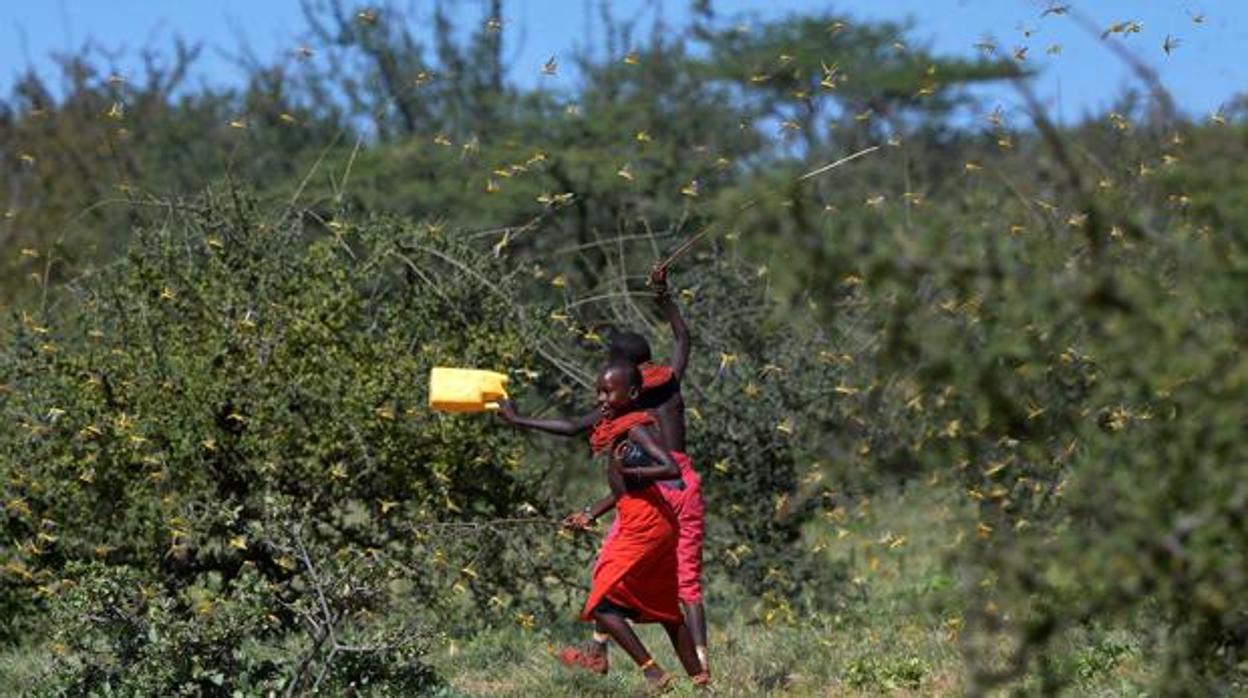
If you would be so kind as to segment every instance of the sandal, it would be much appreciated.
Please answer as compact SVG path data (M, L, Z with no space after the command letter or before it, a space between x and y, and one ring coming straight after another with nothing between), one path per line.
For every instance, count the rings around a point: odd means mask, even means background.
M646 683L645 696L656 696L667 692L674 687L675 680L675 676L669 673L665 672L655 679L646 678Z
M609 669L607 657L588 652L580 648L568 646L562 649L557 655L558 662L568 668L580 668L592 673L600 675L606 675Z

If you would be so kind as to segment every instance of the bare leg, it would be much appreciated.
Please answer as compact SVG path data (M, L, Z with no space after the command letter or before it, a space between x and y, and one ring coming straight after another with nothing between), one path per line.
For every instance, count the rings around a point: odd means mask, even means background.
M601 657L605 663L607 656L608 646L607 644L610 634L600 622L596 622L593 638L587 649L588 653L596 657Z
M654 684L665 681L670 681L670 677L651 659L649 653L626 619L618 613L608 613L598 612L593 614L599 628L603 628L621 649L628 654L639 667L645 667L641 670L645 675L645 681Z
M652 657L633 630L631 626L621 614L597 611L595 615L596 624L600 631L605 632L639 665L645 664Z
M704 671L709 671L709 666L707 655L707 628L704 607L701 601L687 603L682 601L681 606L695 646L698 658Z
M686 623L682 622L665 623L664 627L682 664L689 676L696 676L704 671L696 653L693 638Z

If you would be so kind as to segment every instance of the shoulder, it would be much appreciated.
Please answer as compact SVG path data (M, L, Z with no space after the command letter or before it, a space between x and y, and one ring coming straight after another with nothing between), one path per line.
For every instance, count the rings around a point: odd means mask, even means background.
M681 383L679 379L673 375L670 379L653 387L648 387L643 390L640 399L640 403L645 407L649 409L653 409L661 406L674 397L679 395L681 391Z

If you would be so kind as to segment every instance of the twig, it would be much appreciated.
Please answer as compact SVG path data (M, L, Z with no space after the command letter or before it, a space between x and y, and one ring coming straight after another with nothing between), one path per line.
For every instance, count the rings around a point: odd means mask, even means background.
M879 144L868 147L810 171L796 178L793 183L797 184L825 173L879 149ZM705 237L713 228L709 224L681 244L663 261L658 266L663 269L667 269L676 259L684 254L698 241ZM739 207L738 212L743 212L754 206L761 197L754 197Z
M506 518L477 521L458 521L430 522L418 524L411 524L405 527L408 531L439 530L488 530L505 527L536 525L561 526L562 522L555 519L544 517L520 517L518 518Z
M599 240L562 248L553 251L549 254L556 255L570 254L581 251L636 240L653 240L659 238L673 237L674 233L666 233L658 235L650 233L644 234L619 236L603 240Z
M1098 38L1146 84L1161 108L1167 125L1175 121L1175 109L1172 97L1155 71L1119 42L1103 35L1101 29L1088 17L1074 8L1070 8L1068 13L1071 18L1093 37Z
M683 242L665 259L657 265L661 269L666 270L673 262L685 253L697 242L707 235L712 229L712 225L708 224L701 230L691 236Z
M795 182L801 182L819 175L836 168L842 165L879 149L880 145L874 145L851 154L833 162L806 173L797 178Z
M362 134L357 136L355 144L350 155L341 181L338 186L338 190L335 194L336 203L341 203L342 197L346 190L350 175L363 138Z
M439 250L422 245L413 245L412 248L434 256L448 263L472 277L497 296L510 304L517 318L521 323L525 325L525 317L513 300L496 285L477 270L457 259ZM542 347L539 339L538 344L533 348L537 353L582 387L588 388L593 384L588 376L577 370L574 365L556 356L547 349Z
M629 298L637 296L649 296L654 294L643 292L624 291L624 292L615 291L612 292L600 294L571 301L565 304L565 308L572 309L585 305L605 300L613 300L619 298Z
M333 619L327 602L321 580L312 562L296 526L291 526L291 532L299 553L312 579L322 611L326 619ZM331 622L327 627L327 633L332 639L333 633L333 627Z
M288 203L287 215L293 209L309 181L314 175L327 154L337 143L343 134L341 129L331 141L321 152L301 182Z
M293 696L305 672L328 638L335 646L337 643L334 634L334 627L341 618L341 612L337 614L331 613L325 596L323 584L302 540L298 526L292 524L290 531L298 552L306 568L318 597L319 604L324 616L324 624L317 623L311 614L301 614L309 624L313 626L316 638L312 646L304 656L286 687L285 696ZM325 674L333 655L332 650L330 657L326 662L317 680L317 686Z

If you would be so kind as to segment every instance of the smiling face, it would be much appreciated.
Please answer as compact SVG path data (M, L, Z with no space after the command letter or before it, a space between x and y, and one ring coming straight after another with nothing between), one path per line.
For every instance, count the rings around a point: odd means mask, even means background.
M603 415L609 418L615 417L628 411L633 405L639 395L639 374L634 366L612 365L603 371L598 378L596 386L598 406Z

